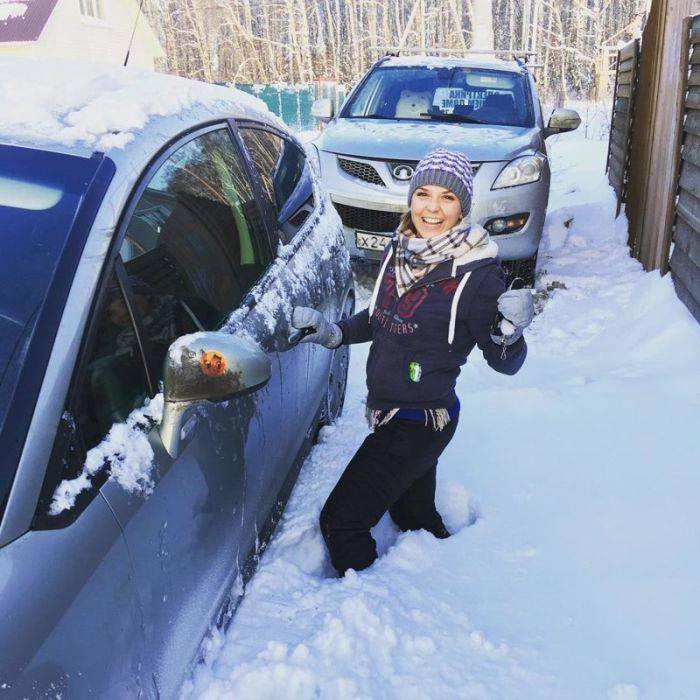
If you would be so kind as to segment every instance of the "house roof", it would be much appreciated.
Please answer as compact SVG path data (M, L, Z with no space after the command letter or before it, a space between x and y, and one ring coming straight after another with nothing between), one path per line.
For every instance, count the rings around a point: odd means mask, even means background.
M41 34L58 1L59 0L0 0L0 43L24 41L36 41Z

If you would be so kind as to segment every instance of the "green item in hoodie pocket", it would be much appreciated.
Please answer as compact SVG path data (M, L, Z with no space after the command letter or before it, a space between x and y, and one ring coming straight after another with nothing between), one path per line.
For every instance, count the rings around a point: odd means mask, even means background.
M422 370L421 365L417 362L413 361L409 363L408 371L409 369L409 379L414 382L419 382L422 374Z

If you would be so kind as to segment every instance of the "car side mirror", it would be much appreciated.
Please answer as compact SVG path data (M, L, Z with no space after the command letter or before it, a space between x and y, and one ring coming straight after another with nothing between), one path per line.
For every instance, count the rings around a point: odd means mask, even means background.
M271 378L271 362L267 355L253 342L222 332L203 332L184 336L176 340L169 348L164 365L164 407L160 430L161 439L166 450L173 459L179 454L181 429L186 415L194 406L203 402L219 402L261 389Z
M322 98L314 101L311 110L312 116L321 121L328 121L332 119L334 115L334 110L332 102L329 98Z
M544 136L546 138L549 136L574 130L578 128L581 122L581 119L577 111L564 108L557 108L553 110L546 128Z

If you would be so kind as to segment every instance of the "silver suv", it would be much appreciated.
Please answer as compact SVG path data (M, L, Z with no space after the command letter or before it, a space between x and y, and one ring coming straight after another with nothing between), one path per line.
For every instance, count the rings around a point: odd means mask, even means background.
M486 227L497 242L508 272L522 277L532 285L549 192L550 172L545 143L548 136L578 128L580 116L572 110L555 109L545 127L534 78L523 61L469 56L462 58L390 55L379 60L358 83L336 116L329 100L318 100L313 107L314 116L327 124L320 137L312 143L312 155L317 155L319 171L343 222L348 247L353 258L377 262L407 205L408 182L418 161L436 145L465 153L471 159L475 173L472 221Z

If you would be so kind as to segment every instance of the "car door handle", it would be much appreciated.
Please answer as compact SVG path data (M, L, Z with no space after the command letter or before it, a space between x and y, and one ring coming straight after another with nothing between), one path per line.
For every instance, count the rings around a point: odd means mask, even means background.
M297 329L289 335L289 341L290 345L296 345L304 338L316 332L316 328L312 327L306 327L301 329Z

